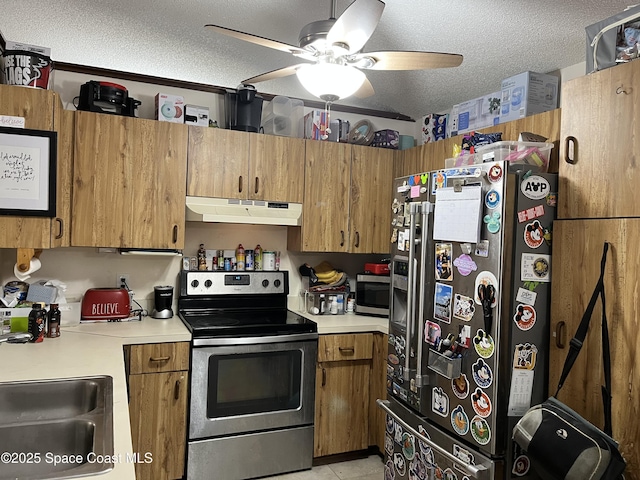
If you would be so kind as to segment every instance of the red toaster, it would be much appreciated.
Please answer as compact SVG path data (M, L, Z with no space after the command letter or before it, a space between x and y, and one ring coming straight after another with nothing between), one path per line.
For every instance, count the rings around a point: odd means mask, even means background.
M376 275L389 275L390 273L389 263L365 263L364 268L365 273L368 273Z
M128 291L123 288L91 288L86 291L82 300L81 309L81 320L85 321L114 320L118 320L130 317L130 299Z

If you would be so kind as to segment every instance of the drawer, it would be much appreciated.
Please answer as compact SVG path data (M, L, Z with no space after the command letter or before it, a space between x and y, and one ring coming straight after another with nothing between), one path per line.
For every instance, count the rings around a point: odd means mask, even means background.
M185 370L189 370L189 342L174 342L172 343L146 344L140 345L131 345L130 350L130 369L129 374L153 373Z
M354 360L371 359L373 350L373 334L368 333L362 334L326 335L319 335L318 354L318 362L324 362Z

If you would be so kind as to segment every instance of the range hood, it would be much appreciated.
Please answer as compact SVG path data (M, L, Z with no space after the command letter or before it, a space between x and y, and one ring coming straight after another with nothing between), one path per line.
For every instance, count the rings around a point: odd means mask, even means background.
M186 221L233 223L293 226L301 226L302 204L294 203L271 202L255 200L223 199L186 196Z

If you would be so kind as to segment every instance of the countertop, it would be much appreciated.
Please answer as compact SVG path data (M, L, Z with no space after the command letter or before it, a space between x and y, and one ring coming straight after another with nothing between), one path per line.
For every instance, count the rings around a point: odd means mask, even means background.
M123 349L123 345L191 341L191 335L178 316L165 320L159 320L146 317L140 322L104 323L84 323L74 326L62 326L60 338L46 339L41 344L0 344L0 382L110 375L113 379L113 393L114 453L120 460L110 472L98 476L78 477L90 480L135 480L134 464L126 461L127 453L138 453L143 457L145 452L133 452L130 429ZM289 301L291 310L318 323L318 334L329 334L375 332L388 333L388 318L352 314L338 315L314 315L298 311L293 301Z
M115 463L113 470L105 474L79 478L114 480L135 480L134 463L126 463L126 453L133 453L130 429L123 349L123 345L147 343L158 343L184 341L190 341L192 336L177 316L171 319L161 320L146 318L139 322L81 324L76 326L62 326L60 338L46 339L41 344L0 344L0 363L3 367L0 371L0 382L108 375L113 378L113 403L114 453L121 462Z

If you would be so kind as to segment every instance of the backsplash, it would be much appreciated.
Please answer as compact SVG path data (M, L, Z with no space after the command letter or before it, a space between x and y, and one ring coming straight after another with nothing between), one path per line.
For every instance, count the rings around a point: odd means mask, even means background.
M41 280L57 279L67 285L66 295L68 300L79 300L88 288L103 287L115 287L118 274L128 274L128 284L135 294L134 299L141 303L144 308L153 309L153 287L157 285L173 285L175 289L174 304L179 290L179 274L182 264L182 257L146 256L127 256L111 253L99 253L97 248L72 247L44 250L40 256L42 266L27 282L32 283ZM254 225L186 222L184 255L195 256L201 242L208 249L235 249L240 242L247 249L253 249L259 243L264 250L279 250L281 254L280 269L290 271L290 296L297 297L302 283L297 268L304 263L314 266L325 260L336 268L344 271L355 280L355 275L362 271L364 263L384 258L378 255L331 253L300 253L287 251L287 227ZM16 249L0 249L0 281L2 285L14 279L13 270L16 259Z

